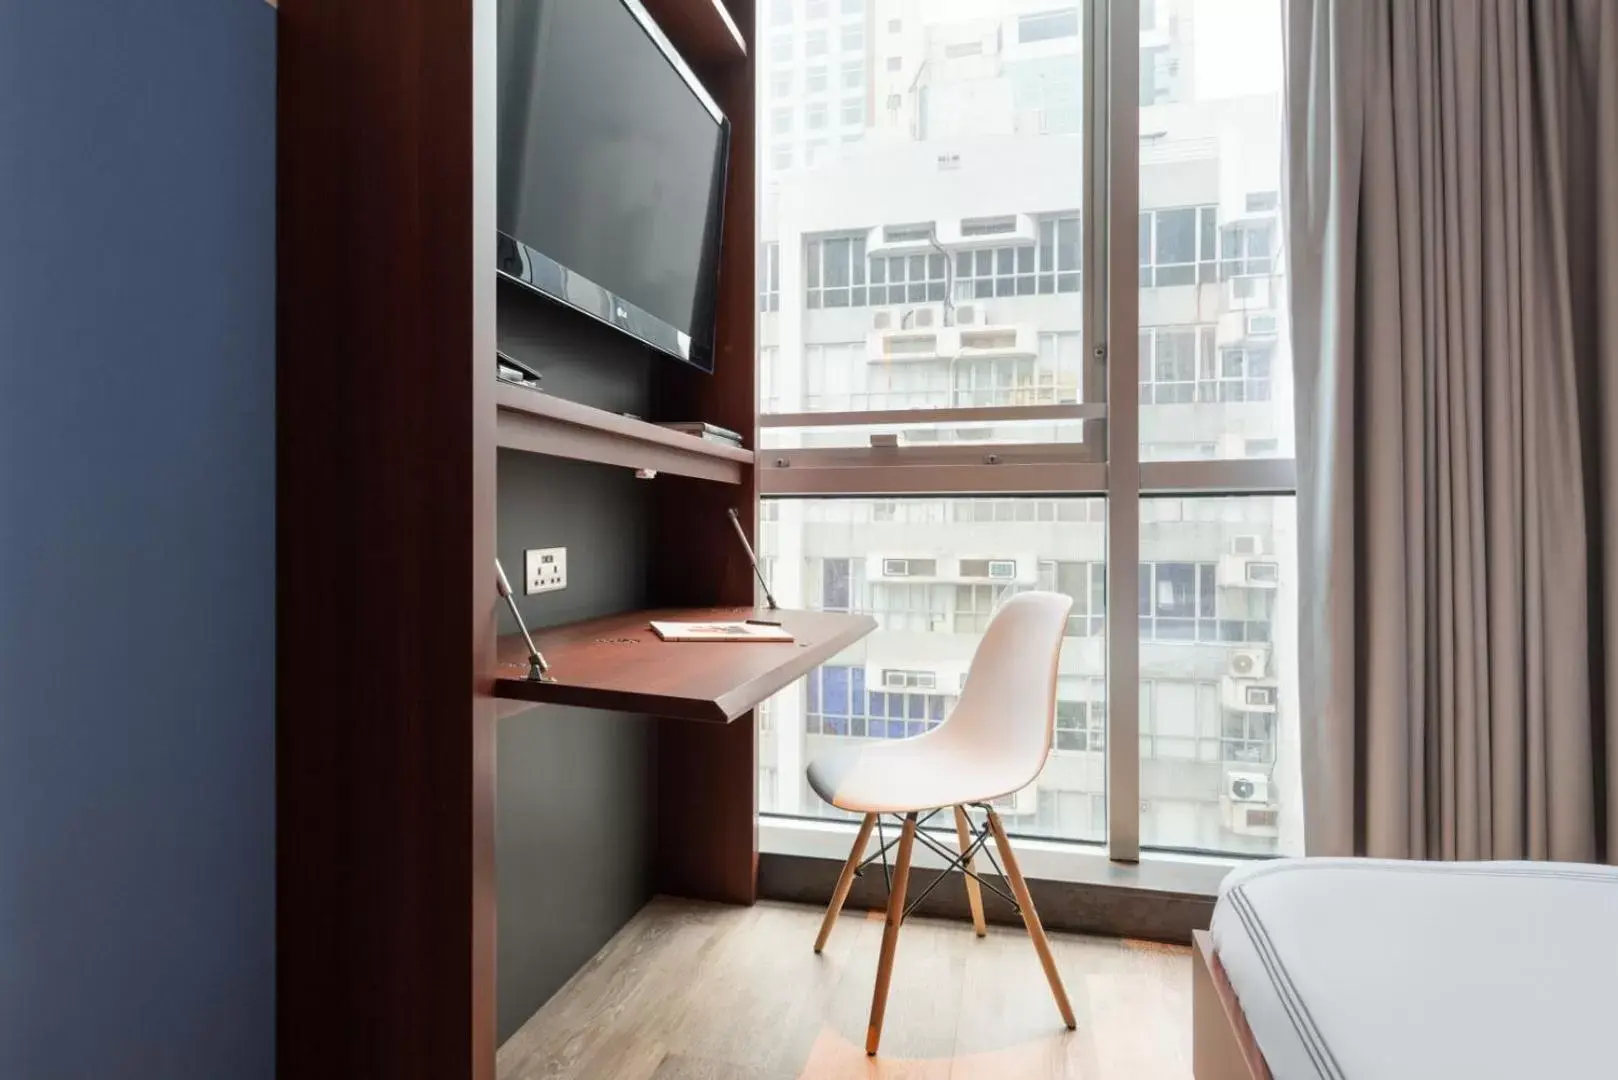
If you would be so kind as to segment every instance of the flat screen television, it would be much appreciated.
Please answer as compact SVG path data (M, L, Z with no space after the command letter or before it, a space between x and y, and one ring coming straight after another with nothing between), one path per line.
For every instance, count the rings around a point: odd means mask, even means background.
M508 278L581 311L706 372L713 370L715 306L730 127L722 112L637 0L500 0L498 42L498 271Z

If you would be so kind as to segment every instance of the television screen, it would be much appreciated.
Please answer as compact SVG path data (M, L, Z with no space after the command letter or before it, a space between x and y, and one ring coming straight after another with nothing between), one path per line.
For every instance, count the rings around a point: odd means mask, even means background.
M712 371L717 272L729 133L728 121L636 0L499 0L498 226L499 272L705 370Z

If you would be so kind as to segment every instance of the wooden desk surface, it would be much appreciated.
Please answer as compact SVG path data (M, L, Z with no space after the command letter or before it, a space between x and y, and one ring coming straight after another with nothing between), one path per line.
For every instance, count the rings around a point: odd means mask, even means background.
M731 642L664 642L649 628L650 620L700 621L737 620L753 616L755 608L662 609L632 612L533 632L535 643L550 664L553 683L527 681L526 647L520 634L500 638L495 696L507 699L619 711L726 724L875 629L875 619L865 615L786 610L771 613L797 638L793 643Z

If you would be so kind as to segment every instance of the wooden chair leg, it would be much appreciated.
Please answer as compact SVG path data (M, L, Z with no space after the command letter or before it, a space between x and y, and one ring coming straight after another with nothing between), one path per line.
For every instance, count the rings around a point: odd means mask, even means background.
M913 812L906 815L898 847L877 972L866 1043L867 1055L875 1055L880 1041L898 936L904 913L909 872L917 825L917 814Z
M848 894L877 818L876 813L865 814L852 848L839 877L814 946L815 954L822 952Z
M1076 1028L1074 1015L1046 936L1011 846L997 813L991 807L988 811L988 822L1004 864L1004 869L1042 965L1064 1021L1069 1030Z
M968 856L963 864L965 885L975 932L979 938L986 936L986 927L980 883L971 875L974 870L974 860ZM972 831L964 807L956 804L954 811L959 847L964 854L972 841Z

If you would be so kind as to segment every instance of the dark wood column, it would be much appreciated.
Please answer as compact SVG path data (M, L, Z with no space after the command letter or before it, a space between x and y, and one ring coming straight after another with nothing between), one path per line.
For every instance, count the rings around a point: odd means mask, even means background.
M277 770L278 1072L289 1079L487 1080L493 1076L493 712L487 695L493 656L494 393L494 0L281 0L279 23L278 521Z

